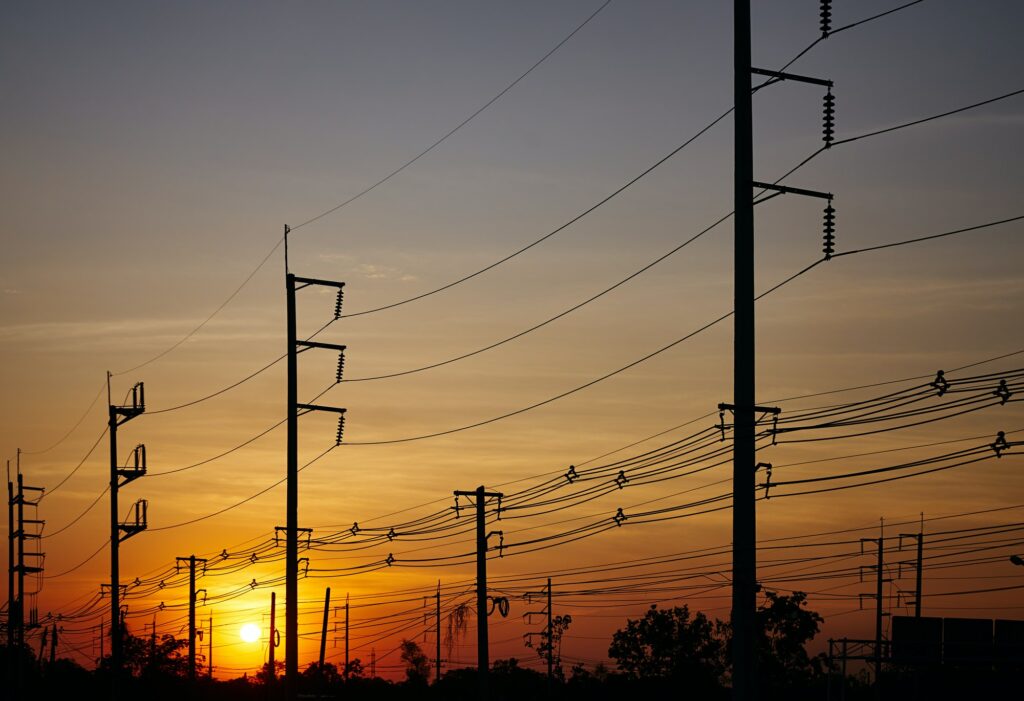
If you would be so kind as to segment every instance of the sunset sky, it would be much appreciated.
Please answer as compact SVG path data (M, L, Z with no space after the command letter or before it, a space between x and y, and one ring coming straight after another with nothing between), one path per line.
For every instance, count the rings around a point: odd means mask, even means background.
M289 224L292 273L346 282L344 315L317 339L347 345L346 381L418 369L481 349L560 314L642 269L732 211L732 119L725 119L617 196L527 252L452 288L392 309L358 314L423 294L485 268L564 225L628 183L722 115L732 104L731 2L644 0L364 2L6 2L0 10L0 209L3 213L0 265L0 458L20 461L26 484L48 488L35 517L46 520L40 616L90 609L66 626L61 653L91 664L107 602L91 603L109 572L109 504L101 495L109 480L105 372L116 404L136 381L145 381L147 412L120 429L119 459L144 442L151 474L121 490L121 512L146 497L150 529L121 545L121 582L173 574L176 556L244 553L271 541L251 565L199 580L213 602L198 612L202 626L213 610L217 677L251 674L265 659L270 590L277 591L280 628L284 606L283 571L272 537L285 520L284 484L216 516L285 477L284 426L217 460L178 472L241 445L285 418L284 362L214 398L167 412L238 382L285 353L283 226ZM452 492L483 484L511 496L566 472L632 457L712 427L732 393L732 325L729 319L607 380L516 416L444 436L398 442L486 421L561 395L646 356L732 311L732 222L727 220L652 268L549 325L474 357L402 377L341 383L318 401L348 409L344 443L300 473L300 524L318 536L410 522L453 505ZM935 373L1005 356L948 376L986 375L982 395L1024 366L1024 220L967 233L828 260L757 303L757 395L787 413L874 397L928 382ZM1024 216L1024 93L941 119L836 145L783 182L835 195L838 253ZM610 634L656 601L729 617L729 555L662 567L709 567L704 587L631 595L557 595L571 569L729 546L729 510L619 528L519 555L515 543L556 535L649 502L666 507L728 492L728 462L504 524L506 551L488 563L497 594L511 597L509 618L492 617L491 658L538 659L522 642L524 612L538 610L519 596L554 577L556 612L574 616L561 650L567 663L606 661ZM838 141L901 125L1022 90L1024 4L1012 1L928 0L821 40L787 70L834 81ZM441 581L445 608L473 599L471 562L408 562L473 552L471 532L454 538L305 551L312 576L301 580L302 667L315 658L324 587L331 586L333 606L352 600L352 657L379 659L377 673L397 679L400 640L424 638L424 598ZM1000 458L887 484L758 503L759 538L785 538L862 527L852 538L912 532L923 512L926 533L1024 522L1021 446ZM943 421L853 438L764 447L781 480L871 469L1024 435L1024 411L1012 401ZM925 574L925 614L1022 618L1024 571L1006 560L1024 547L1020 529L982 540L992 561ZM823 87L786 82L754 96L755 178L772 182L820 148ZM822 201L788 194L756 207L757 290L768 289L821 258ZM753 63L777 70L820 36L817 2L753 2ZM787 581L774 588L805 590L827 623L820 637L869 637L874 618L866 579ZM178 576L162 589L127 598L129 628L139 635L161 601L156 630L181 636L188 581ZM299 400L308 400L334 382L336 353L312 350L299 356ZM300 419L300 465L334 445L335 417L314 414ZM333 291L299 292L299 336L308 336L333 317ZM894 0L833 3L836 29L902 5ZM914 574L893 566L886 610L904 614ZM449 658L452 666L475 665L475 617ZM897 384L787 401L781 400L891 380ZM244 622L264 627L261 644L240 641ZM871 547L835 567L874 564ZM525 77L488 104L593 15L592 19ZM458 129L387 182L351 200ZM330 633L329 659L340 662L341 643ZM373 568L391 552L396 565Z

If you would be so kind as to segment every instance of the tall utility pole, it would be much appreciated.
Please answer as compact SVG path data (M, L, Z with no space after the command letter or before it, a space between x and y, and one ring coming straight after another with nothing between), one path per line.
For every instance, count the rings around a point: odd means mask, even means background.
M326 590L322 626L319 654L319 668L323 670L326 647L327 628L329 617L330 595L330 587L327 587Z
M750 0L734 0L734 357L733 552L733 582L731 618L733 634L733 700L752 701L757 695L755 646L756 574L755 447L754 405L755 399L754 239L752 105L751 82L751 37Z
M144 386L142 382L136 383L131 391L132 404L123 406L112 404L110 398L110 385L111 373L107 373L108 409L108 429L110 444L110 478L109 485L110 497L111 619L110 631L111 639L111 698L117 700L118 694L119 678L122 666L122 631L120 606L119 559L119 544L146 528L145 501L135 503L135 523L121 524L118 503L118 490L131 481L145 474L145 450L143 445L134 450L135 468L120 468L118 463L117 434L119 426L144 413ZM140 518L140 504L142 509Z
M297 699L298 673L298 427L299 412L326 411L338 413L339 419L336 444L341 444L345 409L298 403L297 357L300 349L320 348L339 351L337 381L341 381L345 346L320 342L298 341L296 326L296 292L305 287L313 285L337 288L337 297L334 319L340 319L344 283L340 282L298 277L288 271L288 235L291 227L284 226L287 323L287 407L286 540L286 608L285 657L286 695L290 701Z
M196 566L198 562L205 566L207 560L203 558L197 558L194 554L187 557L176 557L176 570L184 561L189 567L189 636L188 655L188 679L195 682L196 670Z
M9 516L9 520L16 522L16 527L10 531L11 541L17 540L17 564L13 565L12 572L17 574L17 590L14 623L15 645L24 646L26 625L25 620L26 603L25 590L25 575L41 573L43 569L41 565L43 553L39 551L25 552L25 540L39 541L41 534L38 530L45 522L38 519L25 519L24 506L38 506L38 499L32 500L26 498L26 492L42 493L44 488L25 485L23 476L20 470L20 449L18 449L17 490L11 501L11 510L16 509L16 516ZM26 556L35 558L37 564L31 565L26 564ZM35 620L34 614L30 612L29 625L33 625ZM28 525L35 526L34 532L28 532Z
M757 591L755 481L755 413L760 411L778 414L778 410L755 406L755 306L754 188L813 197L828 200L824 218L824 259L830 259L834 251L834 212L831 193L758 182L753 177L752 94L751 74L770 77L769 82L788 80L828 87L824 105L823 138L827 149L832 143L834 130L834 101L831 81L753 67L751 59L751 23L750 0L734 0L734 356L734 396L731 408L734 414L733 497L733 583L731 619L733 631L733 698L739 701L756 699L758 684L756 665L756 597ZM822 38L831 32L831 12L823 7L821 18Z
M457 500L459 496L475 497L476 515L477 567L477 636L478 658L479 698L484 701L488 698L489 648L488 637L488 620L487 572L486 566L489 535L501 532L487 533L485 506L487 498L496 498L500 500L504 495L498 492L487 492L483 485L472 491L455 491L456 509L458 509Z

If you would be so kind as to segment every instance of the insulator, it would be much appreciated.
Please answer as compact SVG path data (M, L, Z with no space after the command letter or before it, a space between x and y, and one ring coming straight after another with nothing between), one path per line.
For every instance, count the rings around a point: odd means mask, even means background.
M831 258L834 252L835 230L835 209L831 206L831 200L824 211L823 238L824 241L823 250L826 260Z
M823 100L823 139L827 149L834 140L834 132L835 122L834 113L835 99L831 92L830 88Z
M338 423L336 438L336 446L341 445L342 441L345 422L345 415L343 414L339 416Z
M821 0L820 11L820 25L823 37L827 37L831 31L831 0Z
M343 288L339 288L337 294L335 307L334 314L334 319L337 320L341 318L341 314L343 302L343 295L344 291Z
M344 365L345 359L344 351L340 351L339 353L336 376L336 382L341 383L343 376Z

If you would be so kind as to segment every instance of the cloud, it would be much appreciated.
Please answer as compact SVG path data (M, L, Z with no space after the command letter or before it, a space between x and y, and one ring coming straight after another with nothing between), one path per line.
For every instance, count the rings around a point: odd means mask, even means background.
M1 291L6 295L18 295L23 294L22 290L17 289L13 288L5 288Z

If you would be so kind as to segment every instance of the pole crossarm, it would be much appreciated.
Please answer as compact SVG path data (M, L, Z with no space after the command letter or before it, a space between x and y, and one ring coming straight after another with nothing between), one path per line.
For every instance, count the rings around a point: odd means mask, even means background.
M769 70L752 67L750 72L753 74L773 78L778 81L785 80L790 80L827 87L829 88L834 87L833 81L780 71Z
M785 186L757 181L753 181L751 185L755 188L770 190L785 194L795 194L822 199L831 200L835 197L832 193L800 188Z
M306 413L313 411L323 411L332 412L340 414L345 414L347 409L343 408L333 407L321 405L305 404L300 403L295 405L296 410L302 410Z
M292 275L292 280L297 283L296 290L312 285L317 285L337 288L340 289L346 286L344 282L302 277Z
M342 344L335 344L322 342L306 341L297 341L296 346L304 348L313 348L333 350L341 352L346 350L347 346Z

